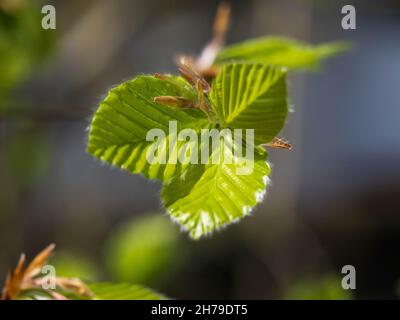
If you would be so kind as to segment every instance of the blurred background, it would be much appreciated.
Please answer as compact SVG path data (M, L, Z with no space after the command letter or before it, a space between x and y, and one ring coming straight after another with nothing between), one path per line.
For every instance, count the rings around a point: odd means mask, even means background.
M269 158L273 166L272 184L264 201L251 216L206 239L195 242L171 223L162 208L159 198L160 184L101 164L85 153L88 125L92 114L110 87L139 73L176 72L172 58L178 52L197 54L211 37L213 21L218 3L214 0L193 1L181 0L105 0L70 1L0 0L0 284L22 251L31 257L51 242L57 243L57 253L52 261L60 275L78 276L84 279L134 282L149 286L174 298L334 299L399 298L400 262L400 2L396 0L352 0L357 12L357 30L341 29L341 8L349 1L273 0L231 1L233 16L227 44L268 34L289 36L312 43L347 40L353 43L352 51L329 60L320 71L313 73L295 73L289 78L290 98L295 112L289 115L288 124L283 135L295 146L292 151L271 150ZM45 31L40 28L42 4L53 4L57 11L57 31ZM346 291L341 288L341 267L348 264L354 265L357 272L357 289Z

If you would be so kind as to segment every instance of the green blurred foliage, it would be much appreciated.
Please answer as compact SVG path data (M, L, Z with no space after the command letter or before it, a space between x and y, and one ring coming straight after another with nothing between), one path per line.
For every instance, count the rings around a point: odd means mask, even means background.
M18 126L10 129L10 133L5 140L0 146L0 189L5 191L0 194L0 221L17 210L19 200L25 189L34 187L47 174L51 161L51 136L48 130L38 127L26 122L19 122Z
M46 172L49 166L50 160L50 138L48 132L37 128L30 128L28 124L23 130L17 132L13 135L10 138L5 149L7 162L7 165L18 184L24 186L28 186L38 181Z
M154 284L163 281L173 270L180 262L182 246L179 242L179 233L166 217L156 214L152 214L137 218L124 224L117 230L116 230L107 243L106 248L106 261L108 269L113 279L120 282L128 282L144 284Z
M329 275L319 278L309 278L305 277L298 281L293 284L286 293L284 298L291 300L347 300L352 298L351 294L349 290L345 290L341 287L341 283L342 279L334 275Z
M2 4L0 6L0 100L6 96L8 92L27 78L37 64L45 58L50 51L54 36L54 32L42 29L41 24L42 17L40 3L39 1L35 1L19 0L19 5L9 6ZM4 103L0 103L0 111L5 108ZM5 3L9 1L1 1Z
M98 268L95 263L81 255L76 254L68 252L57 252L55 256L52 258L50 263L55 267L57 276L66 277L77 278L90 281L95 281L100 279L100 272Z
M96 283L89 285L89 286L95 296L93 300L162 300L166 299L166 297L147 288L132 284L124 283Z
M0 155L0 177L1 175L0 184L0 190L3 192L0 192L0 226L9 215L17 209L18 203L18 184L13 177L12 173L8 169L8 168L3 165L4 161L1 159L1 153ZM2 148L0 148L0 152L2 152Z

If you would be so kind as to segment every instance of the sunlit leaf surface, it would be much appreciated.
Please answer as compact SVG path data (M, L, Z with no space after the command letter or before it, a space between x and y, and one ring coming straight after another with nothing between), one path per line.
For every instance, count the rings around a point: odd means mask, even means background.
M266 66L261 64L235 64L225 66L214 82L211 94L211 99L214 103L213 105L224 127L244 129L255 129L255 144L266 143L276 136L283 127L287 112L286 72L283 68Z
M216 61L217 64L222 64L236 62L262 63L287 67L291 69L312 69L318 67L321 61L325 59L348 49L348 44L341 42L336 42L318 45L310 45L289 38L268 36L248 40L240 43L225 47L218 55Z
M182 78L174 77L167 81L150 76L140 76L111 90L94 115L90 128L88 148L89 153L106 162L126 170L161 180L164 186L162 192L163 203L172 219L178 223L194 238L199 238L248 215L257 203L262 200L269 180L270 168L267 162L267 153L259 145L272 139L283 127L287 115L286 74L284 68L267 66L260 64L234 64L225 66L212 85L210 96L212 111L208 118L203 111L169 106L154 102L154 98L160 96L182 96L199 101L195 90ZM198 142L193 149L198 151L198 162L190 162L183 164L175 162L164 164L149 163L146 157L147 150L153 147L155 142L146 141L147 131L157 128L169 133L169 121L176 121L178 131L188 128L194 129L200 136ZM202 139L203 129L215 129L219 134L216 146L210 145L209 154L202 150L212 139ZM169 145L172 136L167 136L168 146L181 152L183 147L182 143L176 142ZM168 147L161 149L160 154L169 155ZM228 131L228 136L222 135L222 130ZM236 137L234 130L240 131L240 136ZM254 142L251 138L254 133Z

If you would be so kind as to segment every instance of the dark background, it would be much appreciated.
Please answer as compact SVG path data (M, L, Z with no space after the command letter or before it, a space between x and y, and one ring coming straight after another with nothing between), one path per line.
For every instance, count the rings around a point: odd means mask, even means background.
M227 42L231 43L268 34L289 36L312 43L347 39L354 45L351 51L327 61L318 73L293 73L289 82L291 102L295 112L290 114L284 136L295 146L292 151L270 151L270 161L273 165L272 184L264 201L251 216L206 239L195 242L173 225L163 211L159 198L160 184L101 164L85 153L88 123L93 112L110 87L139 73L176 72L172 58L177 52L198 53L210 38L217 1L157 0L137 1L120 0L62 1L48 1L57 9L57 30L46 36L48 46L40 56L0 100L0 273L0 279L15 264L20 252L25 252L31 257L50 242L58 244L54 262L62 273L74 273L90 280L128 281L142 283L175 298L248 298L265 299L306 298L396 298L400 269L400 40L400 2L385 0L340 1L272 0L232 1L233 19ZM357 272L357 289L351 292L340 289L341 267L347 264L355 265ZM357 30L341 29L341 7L352 3L357 9ZM15 51L33 52L44 44L34 41ZM40 14L41 1L30 1L32 10ZM5 77L0 77L1 85L11 82ZM0 66L10 64L4 59Z

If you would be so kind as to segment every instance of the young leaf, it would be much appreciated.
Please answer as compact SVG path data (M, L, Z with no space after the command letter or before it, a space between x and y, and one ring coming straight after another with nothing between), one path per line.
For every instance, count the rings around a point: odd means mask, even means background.
M182 169L179 165L171 164L160 164L154 163L150 164L147 160L147 151L155 146L158 141L146 141L146 136L150 129L161 129L167 134L169 130L169 121L177 121L177 130L202 127L208 121L206 116L201 110L171 107L155 102L154 98L160 96L180 96L194 99L196 96L194 91L183 79L176 77L171 77L171 81L158 79L151 76L139 76L134 79L124 83L110 91L94 115L89 132L88 152L94 156L108 163L134 173L140 173L149 178L156 178L164 181L172 177L175 171ZM168 144L171 137L166 136L167 142L164 151L168 163Z
M233 64L224 66L221 72L214 81L210 96L214 109L220 120L223 127L255 130L255 141L256 145L266 143L276 136L283 127L287 114L286 72L282 67L273 67L260 64Z
M118 284L110 283L94 283L89 286L91 290L95 294L93 300L163 300L167 298L146 288L138 285L134 285L126 283L116 283Z
M232 153L225 142L221 146L219 152L224 155L220 157L220 162L216 164L198 165L190 167L184 175L174 177L162 190L162 196L164 204L173 220L179 223L185 230L189 232L192 238L197 239L242 218L250 213L253 207L263 199L270 171L269 166L266 161L267 156L266 151L255 149L255 161L236 157ZM239 160L246 160L251 161L250 165L254 168L249 175L239 175L238 171L242 166ZM224 161L228 155L233 156L233 160L231 164Z
M210 118L198 109L187 109L169 106L158 102L172 100L168 97L182 97L195 103L200 100L195 91L186 81L178 77L159 77L141 76L112 90L101 104L93 119L89 135L88 151L93 155L105 161L134 173L141 173L150 178L159 178L164 184L162 198L170 216L187 230L193 238L198 238L248 215L254 206L259 203L264 195L270 169L266 161L267 153L257 145L268 143L282 129L287 113L286 88L286 71L280 67L273 67L260 64L236 64L225 66L213 83L209 97L214 114ZM178 161L161 165L148 162L146 152L155 145L145 140L149 129L160 129L165 132L169 131L170 121L177 121L177 131L188 128L194 129L199 135L200 145L194 145L198 155L198 162L182 164ZM203 147L211 141L202 138L203 129L217 130L219 143L208 153L203 157ZM158 152L167 156L169 140L174 140L169 148L177 148L177 154L182 154L184 141L176 142L172 136L167 136L167 146ZM229 130L230 141L217 128ZM246 139L241 136L236 139L234 129L239 129L241 135L246 133ZM249 141L247 136L248 132L254 133L254 141Z
M262 63L287 67L291 69L312 69L318 67L321 60L325 59L348 49L348 44L341 42L336 42L313 46L294 40L282 37L263 37L249 40L226 47L219 52L215 62L219 64L231 63L235 61L239 62Z

